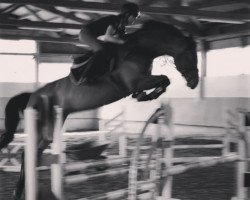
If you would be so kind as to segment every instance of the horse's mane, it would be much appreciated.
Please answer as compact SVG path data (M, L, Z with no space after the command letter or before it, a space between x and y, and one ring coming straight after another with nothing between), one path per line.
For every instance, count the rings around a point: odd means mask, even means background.
M171 34L172 34L182 37L180 36L184 36L182 32L174 26L173 25L158 21L152 20L148 20L144 22L141 29L140 29L141 31L150 30L166 30Z

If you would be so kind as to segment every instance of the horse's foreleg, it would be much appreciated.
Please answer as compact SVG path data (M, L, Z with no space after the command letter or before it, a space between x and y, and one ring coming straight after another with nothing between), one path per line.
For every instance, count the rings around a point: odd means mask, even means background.
M137 92L132 95L133 98L137 98L138 101L146 101L156 99L163 93L166 91L166 87L170 84L170 81L167 76L161 75L157 75L159 76L151 76L143 77L138 83L136 90L140 92ZM148 94L145 94L147 93L142 91L152 89L155 88L155 90Z

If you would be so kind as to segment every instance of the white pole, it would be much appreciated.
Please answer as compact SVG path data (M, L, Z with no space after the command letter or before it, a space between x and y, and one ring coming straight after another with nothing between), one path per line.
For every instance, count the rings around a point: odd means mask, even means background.
M161 133L165 133L165 142L167 142L164 152L165 167L167 168L171 168L173 165L173 150L174 150L172 145L173 145L174 136L173 123L173 109L169 102L168 104L163 105L165 112L165 114L164 119L165 123L162 128L164 128ZM159 199L173 200L172 195L173 176L168 176L163 188L162 189L162 196L157 199L161 200Z
M237 200L245 200L246 198L246 189L244 187L244 173L246 170L246 162L243 160L246 158L245 155L245 145L243 141L241 140L239 140L238 145L238 152L240 159L241 160L237 162L237 181Z
M51 165L51 189L56 198L60 200L63 200L63 164L65 160L65 157L63 153L62 154L63 149L62 124L63 126L62 115L63 113L61 108L58 107L54 110L56 110L56 120L55 127L53 135L53 142L51 146L52 154L53 155L57 158L56 161L56 163Z
M225 134L222 138L223 147L222 150L222 156L224 156L228 154L229 152L230 154L230 145L231 129L233 127L230 127L230 122L233 121L234 121L231 111L230 112L229 110L225 112L225 125L224 130Z
M120 119L122 122L122 124L119 131L122 132L121 136L119 136L119 142L118 140L119 146L119 156L124 157L128 156L127 155L127 138L126 134L125 119L125 110L123 107L121 114L121 119Z
M206 42L205 40L201 40L200 42L201 46L201 72L200 85L199 83L200 87L199 96L201 99L205 97L205 80L207 72L206 73L207 69L207 51Z
M36 199L37 191L37 174L36 170L37 156L37 142L36 121L36 114L35 110L31 108L27 108L24 112L24 117L25 133L27 134L25 150L25 195L26 200L34 200Z

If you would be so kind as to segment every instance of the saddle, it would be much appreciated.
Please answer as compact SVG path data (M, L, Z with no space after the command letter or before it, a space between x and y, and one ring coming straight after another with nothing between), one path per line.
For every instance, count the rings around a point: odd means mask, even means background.
M87 72L88 72L90 67L92 66L93 56L94 55L92 51L88 52L88 53L75 56L73 56L73 64L71 68L69 76L72 82L78 85L86 81L87 79Z

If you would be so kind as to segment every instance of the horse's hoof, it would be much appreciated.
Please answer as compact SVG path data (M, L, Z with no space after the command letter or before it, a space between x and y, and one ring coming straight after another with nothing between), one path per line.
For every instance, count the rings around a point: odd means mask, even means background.
M167 90L166 89L165 87L159 87L157 88L152 92L147 96L149 96L151 100L156 99Z
M138 94L139 93L133 93L131 97L133 98L137 98Z
M148 94L147 96L146 92L142 92L138 94L136 98L138 99L136 100L140 102L141 101L145 101L150 100L148 98Z
M140 93L141 95L142 91L138 91L140 92L136 92L132 94L132 98L137 98Z

